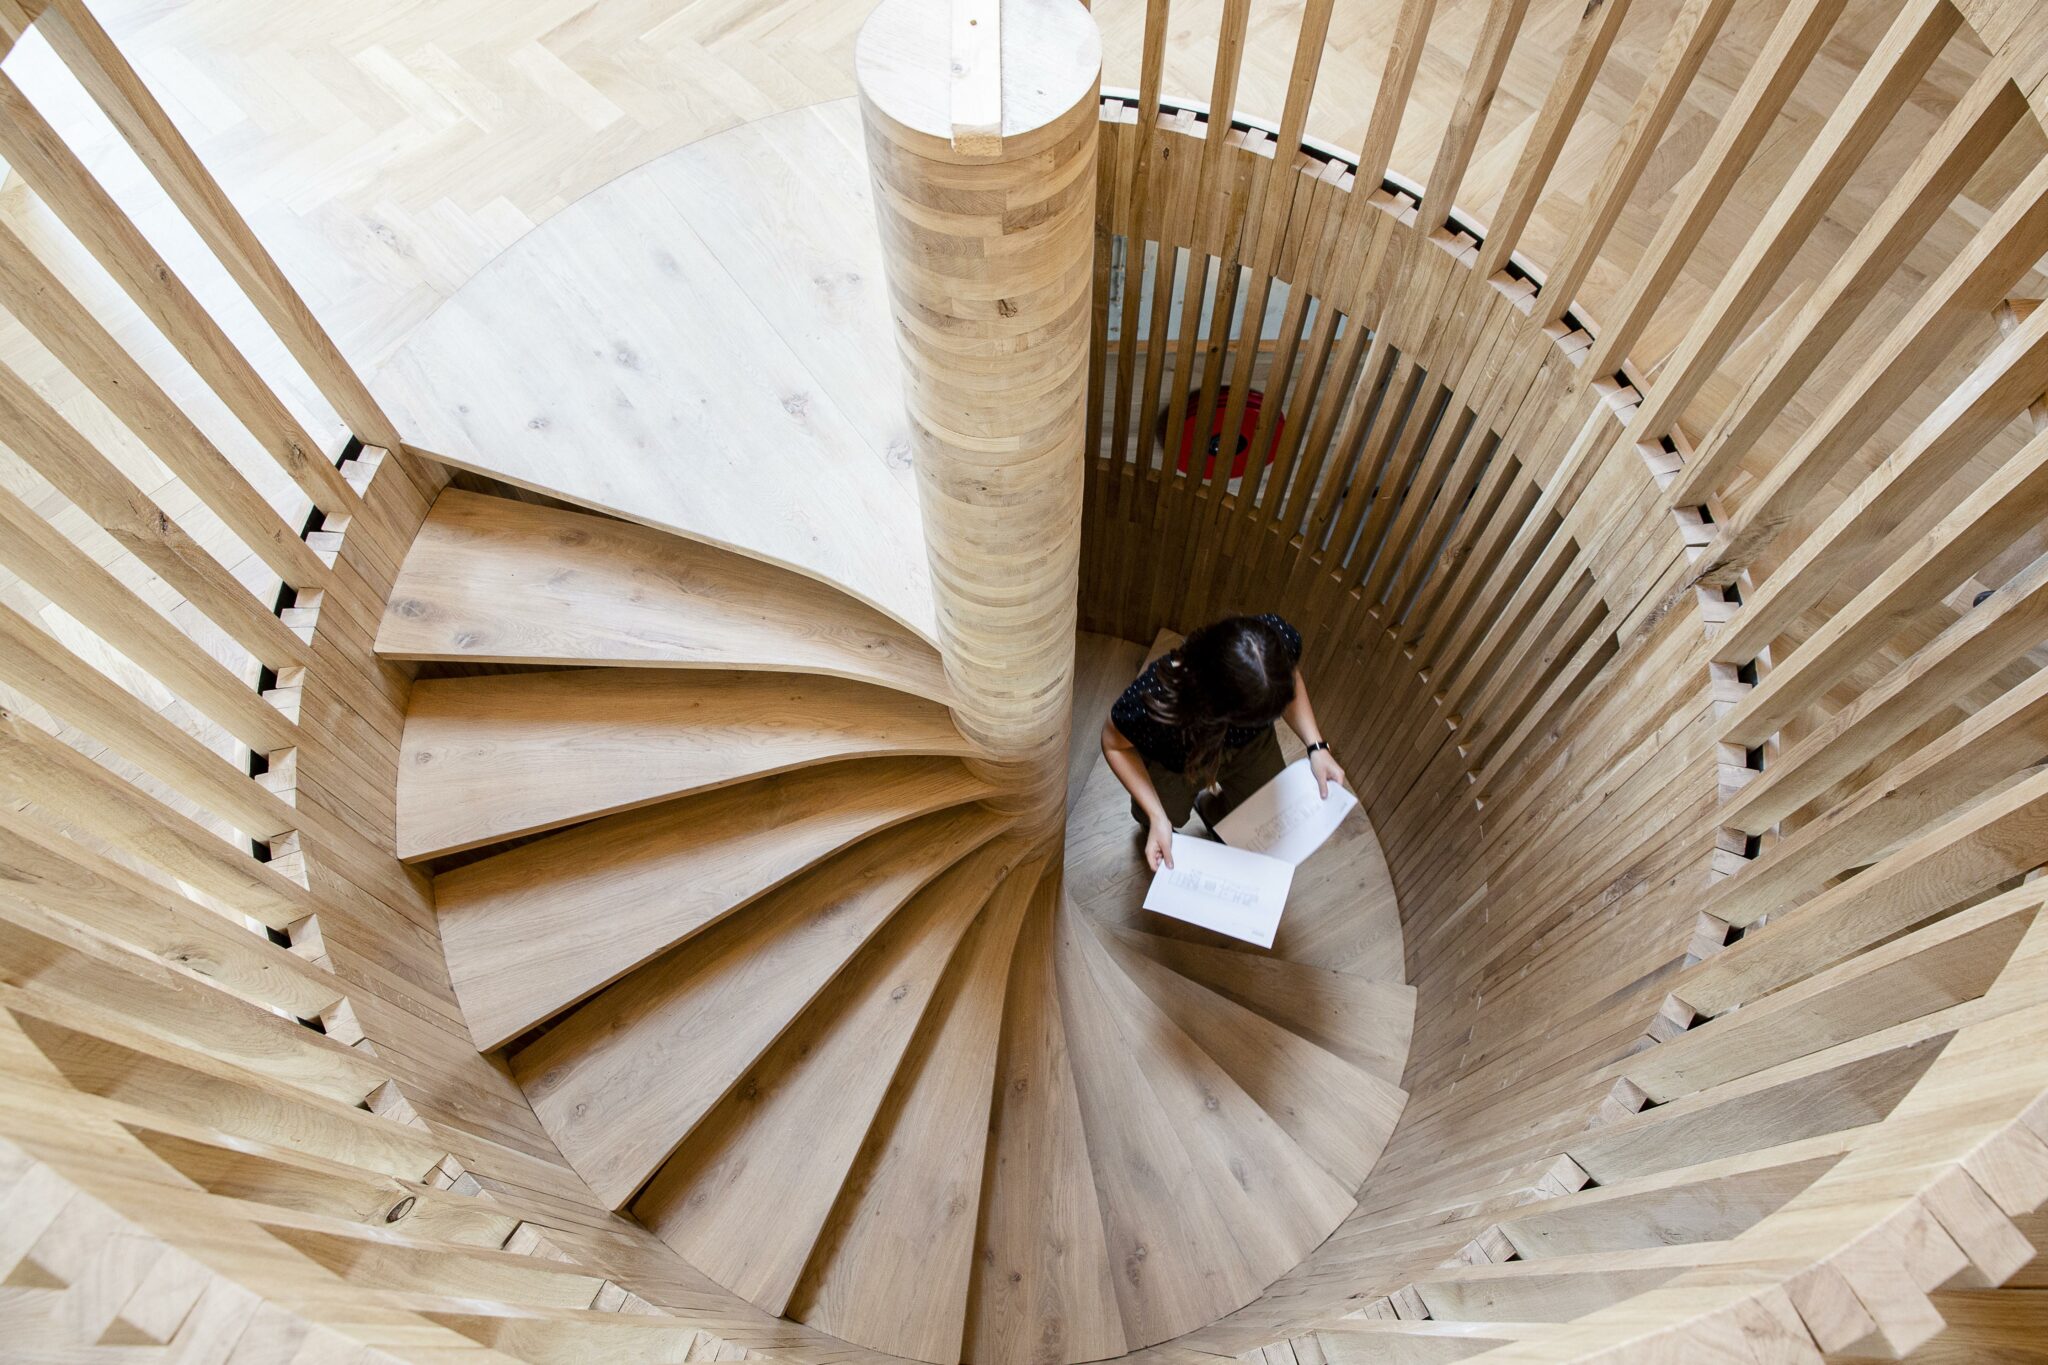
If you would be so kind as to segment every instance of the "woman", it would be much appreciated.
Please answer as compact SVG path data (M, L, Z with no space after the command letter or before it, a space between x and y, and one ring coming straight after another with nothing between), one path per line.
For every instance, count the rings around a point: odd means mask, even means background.
M1305 744L1322 796L1346 777L1319 731L1299 666L1302 644L1298 631L1275 614L1224 619L1192 632L1179 648L1152 662L1116 701L1102 730L1101 747L1109 766L1132 797L1132 814L1146 830L1145 854L1150 868L1172 867L1171 836L1197 806L1210 827L1282 770L1284 763L1272 724L1282 718Z

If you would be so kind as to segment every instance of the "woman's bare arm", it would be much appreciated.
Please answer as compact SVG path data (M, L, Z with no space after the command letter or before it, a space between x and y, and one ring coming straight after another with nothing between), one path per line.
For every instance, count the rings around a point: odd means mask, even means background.
M1105 720L1101 735L1101 748L1110 769L1148 818L1148 835L1146 851L1148 862L1155 871L1162 863L1171 869L1171 842L1172 826L1142 757L1111 720Z
M1308 746L1324 740L1316 722L1307 684L1298 666L1293 673L1294 697L1281 715L1291 730ZM1317 778L1322 796L1327 798L1331 782L1348 785L1345 773L1337 763L1329 749L1324 748L1310 755L1311 767Z

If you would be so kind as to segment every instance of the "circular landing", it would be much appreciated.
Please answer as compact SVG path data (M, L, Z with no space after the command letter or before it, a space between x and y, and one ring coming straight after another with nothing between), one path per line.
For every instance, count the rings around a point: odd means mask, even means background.
M1141 646L1095 636L1080 640L1070 830L1062 868L1034 862L987 807L946 709L936 654L889 618L812 581L648 528L569 510L450 490L410 548L378 638L386 655L424 661L403 736L399 841L432 874L448 971L480 1049L498 1050L561 1151L604 1201L639 1218L706 1274L763 1309L900 1357L988 1362L1100 1359L1183 1334L1242 1306L1307 1256L1344 1218L1398 1118L1413 1007L1387 868L1361 814L1300 869L1275 948L1266 953L1142 911L1146 875L1125 800L1094 741L1110 701L1145 658Z
M418 661L397 789L399 852L432 873L448 971L479 1049L499 1053L562 1153L606 1204L637 1217L715 1281L764 1310L903 1358L1005 1365L1113 1357L1199 1328L1253 1300L1338 1227L1399 1118L1413 1008L1388 870L1362 813L1299 871L1275 947L1267 952L1147 913L1136 829L1095 739L1110 702L1146 658L1140 644L1081 639L1064 862L1033 860L968 768L935 649L914 489L889 459L904 423L851 101L740 128L651 164L568 208L487 269L419 333L380 385L406 427L455 462L628 520L451 489L410 547L376 641L385 656Z
M371 387L412 446L453 465L789 568L856 596L931 640L936 630L898 366L855 100L842 99L737 127L649 162L563 208L493 260L416 329Z

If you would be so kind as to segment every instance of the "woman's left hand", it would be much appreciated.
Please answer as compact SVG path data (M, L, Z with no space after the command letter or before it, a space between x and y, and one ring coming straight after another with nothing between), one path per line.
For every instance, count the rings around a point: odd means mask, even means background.
M1348 785L1345 773L1328 749L1321 749L1310 755L1311 769L1318 781L1321 799L1327 799L1331 785Z

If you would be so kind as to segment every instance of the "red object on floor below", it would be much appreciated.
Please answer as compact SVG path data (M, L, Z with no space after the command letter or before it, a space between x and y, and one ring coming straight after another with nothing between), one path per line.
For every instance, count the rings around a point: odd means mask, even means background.
M1247 468L1250 445L1256 434L1263 405L1263 392L1254 388L1247 393L1227 478L1233 480L1241 478ZM1202 477L1206 482L1214 477L1213 466L1222 442L1222 428L1228 414L1230 388L1221 386L1216 394L1215 407L1205 445ZM1196 421L1200 404L1200 393L1196 391L1188 394L1183 408L1176 468L1182 474L1189 472L1196 441ZM1284 415L1276 415L1263 462L1269 465L1274 460L1285 425Z

